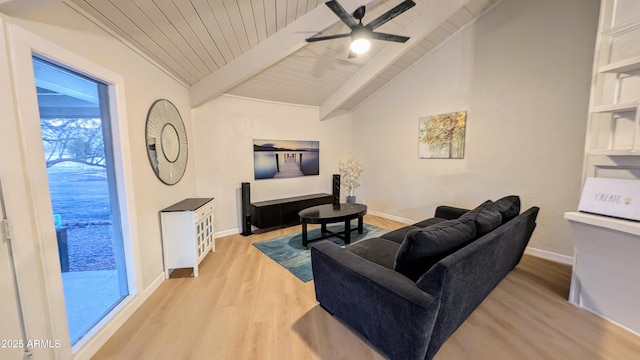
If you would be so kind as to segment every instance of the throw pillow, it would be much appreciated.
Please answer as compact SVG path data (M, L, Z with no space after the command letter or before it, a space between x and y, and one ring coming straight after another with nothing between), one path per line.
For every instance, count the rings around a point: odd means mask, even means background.
M441 259L473 239L476 234L476 227L474 221L470 219L464 220L447 220L422 229L416 229L409 232L400 246L395 258L394 269L400 273L415 281Z
M506 196L494 202L495 205L498 209L502 216L502 222L503 224L517 216L520 212L521 205L519 196L513 195L509 195L511 196Z
M476 233L477 237L483 236L502 224L502 216L496 206L491 200L487 200L476 208L467 212L460 217L459 220L463 220L470 219L474 221L476 226Z

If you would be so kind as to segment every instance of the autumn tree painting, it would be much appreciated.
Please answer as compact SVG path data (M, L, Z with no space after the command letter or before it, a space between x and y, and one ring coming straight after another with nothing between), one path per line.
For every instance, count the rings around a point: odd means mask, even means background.
M443 114L422 117L419 121L419 158L433 158L460 159L464 158L465 133L466 123L466 111Z

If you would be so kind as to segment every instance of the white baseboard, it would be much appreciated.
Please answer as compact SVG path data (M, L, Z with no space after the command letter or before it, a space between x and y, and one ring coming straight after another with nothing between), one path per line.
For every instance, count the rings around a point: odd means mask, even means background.
M585 307L570 301L571 304L581 309L583 309L619 327L635 335L640 337L640 333L621 324L612 319L608 318L602 314L597 312L592 309Z
M240 232L241 231L237 228L235 228L233 229L225 230L217 232L214 233L214 237L217 238L232 235L239 234Z
M418 222L415 220L409 219L396 216L384 213L371 210L367 210L367 213L373 215L391 220L397 221L400 222L407 224L412 224Z
M544 250L535 248L527 247L524 252L529 255L565 264L573 265L574 260L573 257ZM384 213L371 210L368 210L368 214L369 214L396 221L408 224L412 224L418 222L415 220L409 219L396 216Z
M552 261L566 264L573 265L574 261L573 257L544 250L539 249L535 248L527 247L525 250L525 254L545 259Z
M155 292L165 279L164 271L142 292L122 301L114 310L119 312L109 319L104 319L97 324L98 330L91 330L87 333L87 337L91 337L85 342L79 341L74 348L79 346L72 359L79 360L89 359L94 356L97 352L148 298Z

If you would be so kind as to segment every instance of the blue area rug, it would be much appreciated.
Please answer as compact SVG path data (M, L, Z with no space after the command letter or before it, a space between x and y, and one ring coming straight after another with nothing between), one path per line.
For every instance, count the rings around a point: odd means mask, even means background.
M302 236L300 232L294 234L286 235L273 239L265 241L253 243L254 246L279 264L284 267L301 280L305 282L313 279L309 249L304 249L302 245ZM351 232L351 244L369 238L377 237L389 231L369 224L364 224L364 229L362 235L355 231ZM308 230L308 236L310 240L320 236L320 227ZM327 226L328 231L337 232L344 230L344 224L336 224ZM326 239L340 245L344 245L344 241L336 237L330 237ZM309 247L313 246L314 242L310 242Z

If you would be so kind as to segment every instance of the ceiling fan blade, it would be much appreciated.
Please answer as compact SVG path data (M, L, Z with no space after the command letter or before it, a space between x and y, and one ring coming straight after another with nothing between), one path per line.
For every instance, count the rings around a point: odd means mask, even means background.
M396 6L372 21L365 27L373 30L391 20L417 4L411 0L405 0L405 1Z
M326 1L325 5L331 9L342 21L352 29L357 26L357 24L353 17L335 0Z
M375 32L371 32L371 38L380 40L396 42L403 43L410 39L410 37L383 33Z
M309 42L313 42L327 40L339 38L349 37L352 35L350 34L337 34L333 35L322 36L307 38L306 41Z

